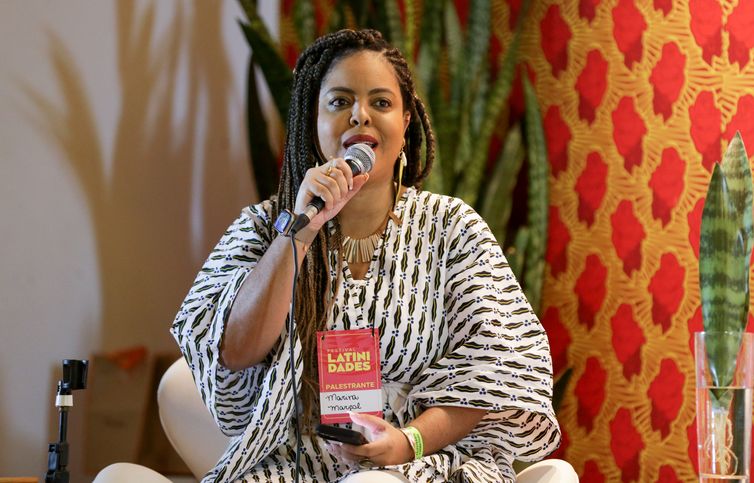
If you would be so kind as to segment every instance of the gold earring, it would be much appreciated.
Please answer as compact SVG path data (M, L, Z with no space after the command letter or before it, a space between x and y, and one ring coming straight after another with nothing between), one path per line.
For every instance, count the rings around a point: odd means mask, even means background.
M404 167L408 164L407 158L403 149L402 148L399 157L399 169L397 183L396 196L394 202L394 207L396 206L399 198L402 184L402 179L403 171Z

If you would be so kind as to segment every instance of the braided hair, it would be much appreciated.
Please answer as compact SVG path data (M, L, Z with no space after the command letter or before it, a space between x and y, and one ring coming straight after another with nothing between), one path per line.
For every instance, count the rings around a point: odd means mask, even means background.
M410 123L404 136L405 144L404 149L408 162L403 171L401 185L419 187L430 171L434 157L434 136L425 106L416 94L412 75L405 59L399 50L393 47L375 30L342 30L321 37L302 52L295 66L291 100L289 109L281 179L277 195L273 200L273 220L284 208L293 211L298 190L308 169L325 162L321 157L316 143L317 110L319 93L322 81L338 61L356 52L368 50L380 53L392 64L400 88L404 109L411 114ZM316 344L316 332L325 328L328 313L335 296L335 283L331 280L328 250L341 248L342 237L337 220L333 219L335 230L320 230L304 260L296 290L297 305L294 310L298 334L301 341L304 370L301 399L303 403L303 425L311 432L318 400L318 386ZM335 273L341 273L342 263L340 256ZM422 160L422 145L425 153ZM397 172L399 163L395 163Z

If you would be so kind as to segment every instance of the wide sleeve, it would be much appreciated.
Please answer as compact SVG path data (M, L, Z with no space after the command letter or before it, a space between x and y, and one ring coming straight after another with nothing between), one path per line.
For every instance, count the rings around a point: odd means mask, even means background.
M493 445L520 460L540 459L555 450L560 440L560 432L552 407L552 368L548 341L544 330L525 297L495 239L484 220L468 205L455 198L449 205L446 217L447 246L438 268L445 271L444 290L444 327L447 332L447 341L442 356L423 373L409 396L423 406L448 405L485 409L489 412L470 435L459 443L471 450L475 447Z
M174 321L171 330L191 370L198 389L204 402L221 430L228 436L240 435L249 423L253 402L269 365L264 363L239 371L233 371L220 364L220 348L226 324L235 298L242 285L270 244L269 201L243 209L241 214L226 231L200 270Z

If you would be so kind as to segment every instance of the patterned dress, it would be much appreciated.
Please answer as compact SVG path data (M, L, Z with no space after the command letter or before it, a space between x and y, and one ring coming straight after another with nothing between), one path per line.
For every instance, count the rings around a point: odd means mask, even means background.
M402 472L412 482L472 481L477 482L515 481L512 459L539 460L557 447L561 434L551 406L551 361L546 334L526 300L488 226L474 210L459 199L410 189L405 192L394 210L403 223L389 223L363 280L354 280L345 261L328 327L333 330L379 327L384 419L402 428L428 407L439 405L482 408L489 412L464 439L422 459L388 468ZM205 404L224 433L234 437L216 467L207 474L202 482L259 481L292 481L296 443L291 421L293 413L288 335L286 329L264 363L241 371L232 371L219 364L219 346L234 297L272 240L271 202L267 201L244 209L219 242L198 275L171 329L188 363ZM336 481L360 468L335 459L322 445L303 435L302 481ZM300 342L295 341L296 374L301 374ZM337 253L331 253L331 266L337 266Z

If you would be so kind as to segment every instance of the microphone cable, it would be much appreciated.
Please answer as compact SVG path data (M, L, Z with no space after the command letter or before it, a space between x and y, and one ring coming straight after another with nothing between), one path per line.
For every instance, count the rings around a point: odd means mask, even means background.
M291 372L291 388L292 400L294 407L294 427L296 439L295 472L295 483L299 483L300 467L300 456L303 450L302 445L302 441L300 419L296 378L296 372L294 356L294 349L295 339L294 334L296 327L295 314L294 316L296 287L299 270L297 259L297 249L294 236L291 233L290 237L293 259L294 271L290 306L288 319L289 341L289 353Z

